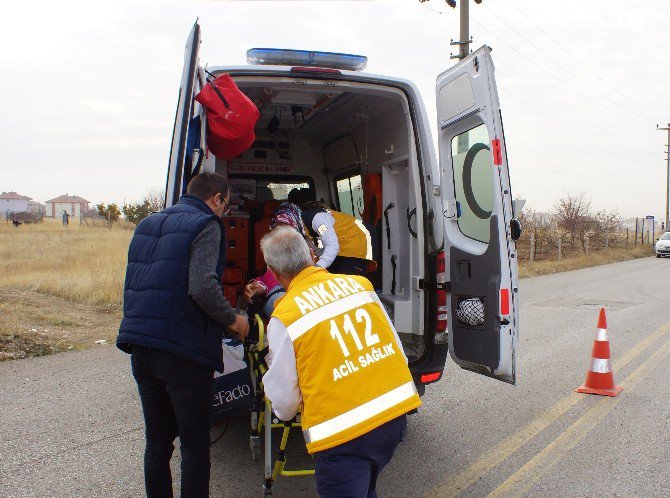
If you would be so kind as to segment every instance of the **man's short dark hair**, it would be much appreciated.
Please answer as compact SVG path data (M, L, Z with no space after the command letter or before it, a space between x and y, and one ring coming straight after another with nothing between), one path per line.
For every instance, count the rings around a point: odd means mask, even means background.
M219 193L221 193L222 197L226 197L229 192L229 187L227 179L222 174L207 172L199 174L192 179L187 186L187 194L195 196L203 200L209 199Z
M315 193L312 189L306 188L294 188L288 193L287 201L297 205L301 208L309 202L316 200Z

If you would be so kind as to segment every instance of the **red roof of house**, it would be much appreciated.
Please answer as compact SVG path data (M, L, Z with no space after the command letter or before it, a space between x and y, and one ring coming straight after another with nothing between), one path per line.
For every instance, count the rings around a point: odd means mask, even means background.
M2 194L0 194L0 199L15 200L28 200L28 201L32 200L32 198L20 195L15 192L11 191L9 192L2 192Z
M45 202L50 203L90 203L90 202L78 196L72 196L65 194Z

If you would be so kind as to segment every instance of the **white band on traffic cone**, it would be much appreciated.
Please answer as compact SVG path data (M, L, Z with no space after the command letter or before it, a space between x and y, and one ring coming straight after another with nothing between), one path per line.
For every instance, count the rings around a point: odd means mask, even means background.
M611 359L606 359L592 358L590 370L591 372L600 373L608 373L612 372Z
M607 329L598 328L596 331L596 336L595 340L598 341L608 341L608 334Z

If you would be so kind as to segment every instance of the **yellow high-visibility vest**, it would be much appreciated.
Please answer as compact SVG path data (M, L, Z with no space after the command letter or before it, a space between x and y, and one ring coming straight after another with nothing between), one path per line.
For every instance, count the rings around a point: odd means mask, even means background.
M303 400L302 425L309 454L345 443L421 405L406 359L396 339L393 327L371 283L363 277L331 274L319 267L307 267L294 278L285 294L276 304L273 316L286 326L295 351L298 380Z
M334 230L339 242L339 247L338 256L365 259L370 261L374 261L371 235L364 223L353 216L340 212L327 209L322 209L318 208L305 211L303 211L303 219L308 232L314 239L320 238L319 226L315 230L312 225L314 216L319 212L326 212L332 215L334 219Z
M334 229L337 236L340 247L338 256L359 258L373 261L371 236L368 230L362 222L353 216L337 211L329 211L335 220Z

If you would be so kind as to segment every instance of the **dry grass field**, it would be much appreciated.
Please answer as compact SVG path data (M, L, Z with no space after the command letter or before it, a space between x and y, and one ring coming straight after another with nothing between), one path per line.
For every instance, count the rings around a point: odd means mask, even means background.
M520 277L530 277L573 270L645 257L649 257L654 255L654 249L650 246L639 246L629 250L619 249L592 251L587 254L577 252L569 255L560 261L556 260L544 260L531 263L522 259L519 260L519 271Z
M107 228L72 225L65 227L59 222L46 221L42 224L15 226L0 223L0 310L3 316L0 326L0 360L47 354L58 351L95 345L96 340L113 341L120 317L127 248L132 235L132 230L115 227L111 230Z
M2 266L0 277L0 288L20 288L61 297L77 303L115 305L121 304L128 244L132 236L132 231L127 229L79 226L71 225L65 227L60 223L50 223L46 220L43 224L15 226L0 223L0 259Z
M121 314L122 292L128 246L133 230L116 226L111 230L102 226L92 227L73 225L63 227L61 222L47 222L37 225L25 224L17 228L0 222L0 312L3 318L0 322L0 360L47 354L64 350L95 346L97 341L114 342ZM600 251L571 256L561 261L538 261L531 265L521 259L520 264L520 276L528 277L653 255L651 248L637 248L629 251L619 250Z

